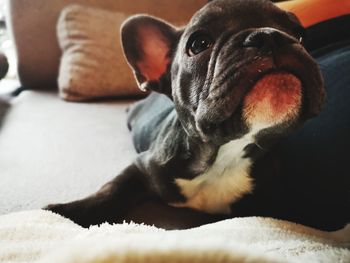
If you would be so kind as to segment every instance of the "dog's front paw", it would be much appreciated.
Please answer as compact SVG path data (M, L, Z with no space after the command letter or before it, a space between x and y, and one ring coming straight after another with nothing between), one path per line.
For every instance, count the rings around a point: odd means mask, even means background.
M50 211L66 217L65 214L66 214L65 211L64 206L66 205L62 204L50 204L42 208L44 210Z
M72 212L69 204L50 204L41 209L45 210L50 211L54 213L58 214L62 216L70 219L76 222L76 219L73 212Z
M89 216L84 212L84 209L80 209L82 208L73 204L75 203L67 203L65 204L50 204L43 208L43 210L47 210L53 212L71 220L76 223L84 227L88 227L92 224L89 220Z

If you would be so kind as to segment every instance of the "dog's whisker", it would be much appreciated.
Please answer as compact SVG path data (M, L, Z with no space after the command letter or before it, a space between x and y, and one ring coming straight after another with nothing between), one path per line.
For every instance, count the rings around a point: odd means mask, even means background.
M325 69L329 68L329 65L325 65L321 63L318 64L321 69Z
M256 142L255 141L255 145L262 150L265 150L263 147Z

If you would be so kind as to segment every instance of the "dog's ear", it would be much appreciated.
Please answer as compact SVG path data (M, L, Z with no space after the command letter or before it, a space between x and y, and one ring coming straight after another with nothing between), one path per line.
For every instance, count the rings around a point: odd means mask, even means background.
M133 70L140 89L144 91L148 90L152 90L170 95L171 94L169 76L169 68L172 58L173 51L179 37L179 33L176 28L162 20L146 15L136 15L138 16L133 16L124 22L121 28L121 38L125 56L129 64Z

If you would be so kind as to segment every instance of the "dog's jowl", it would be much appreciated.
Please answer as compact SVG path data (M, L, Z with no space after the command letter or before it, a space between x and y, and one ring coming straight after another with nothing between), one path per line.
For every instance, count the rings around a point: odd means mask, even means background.
M317 227L334 228L342 226L349 219L342 215L333 215L338 217L337 224L322 223L322 217L327 215L327 207L322 204L312 204L305 200L301 201L291 187L286 187L283 170L288 168L278 162L278 143L303 127L305 122L319 114L325 99L323 80L318 66L300 43L303 28L295 16L278 8L268 0L216 0L209 3L196 13L185 28L177 28L160 19L145 15L133 16L124 23L121 30L124 53L141 89L151 91L150 95L130 108L128 115L128 125L131 130L136 149L139 153L135 161L98 192L84 199L66 204L49 205L48 209L59 213L84 226L106 222L121 222L126 218L170 228L186 228L228 217L243 216L270 216L299 222ZM146 203L153 207L153 215L148 211ZM304 181L296 176L301 185Z

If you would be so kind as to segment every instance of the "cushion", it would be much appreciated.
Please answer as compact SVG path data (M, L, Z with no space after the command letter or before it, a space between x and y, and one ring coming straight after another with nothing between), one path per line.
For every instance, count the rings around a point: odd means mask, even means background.
M304 27L308 27L326 20L334 18L339 16L346 15L350 13L350 1L345 1L323 0L289 0L276 4L281 8L292 12L297 15Z
M63 53L61 60L58 80L60 96L67 100L78 101L104 97L136 95L141 93L137 86L132 73L125 60L120 42L120 27L126 17L124 13L111 12L100 9L78 5L70 5L63 10L59 19L57 28L58 36L58 40Z
M127 14L146 13L161 17L173 23L181 24L186 23L193 13L201 7L207 0L144 0L105 0L101 1L93 0L50 0L49 5L47 0L4 0L9 7L7 10L7 25L11 31L15 43L18 62L18 74L20 78L22 86L33 89L56 89L59 63L61 52L57 42L56 26L59 15L63 8L69 4L75 3L79 3L100 8L111 11L123 12Z

